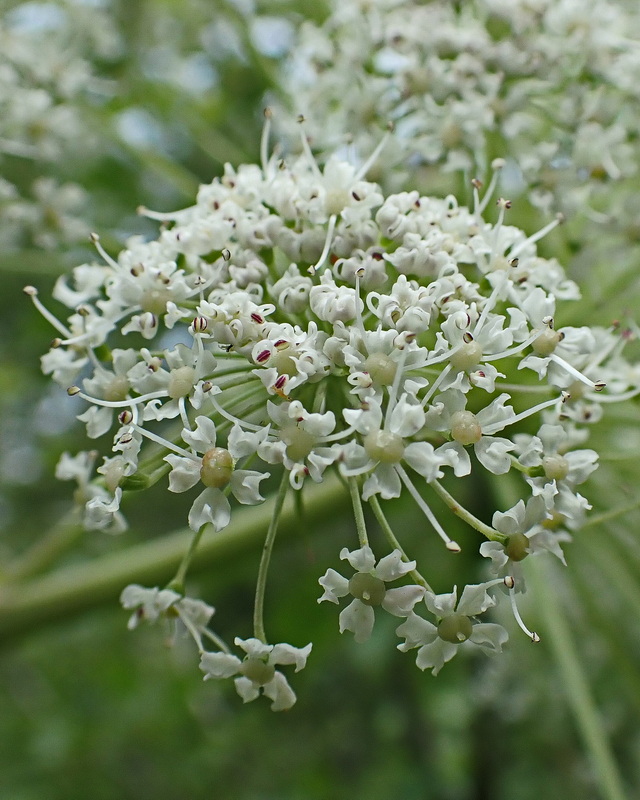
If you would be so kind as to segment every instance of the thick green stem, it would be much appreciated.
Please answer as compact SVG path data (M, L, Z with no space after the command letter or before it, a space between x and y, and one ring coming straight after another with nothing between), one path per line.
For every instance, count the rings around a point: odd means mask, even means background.
M349 477L348 482L359 541L361 548L369 545L364 515L358 482L355 477Z
M435 479L429 484L442 499L450 510L466 523L484 535L489 540L503 543L506 541L506 537L493 528L485 524L457 502L448 491L443 488Z
M540 601L537 605L543 617L545 638L550 643L558 663L562 677L562 684L565 690L579 730L589 753L591 762L594 766L600 791L606 800L628 800L620 776L606 736L603 724L595 704L567 623L553 587L554 581L546 575L542 564L534 560L528 573L532 589Z
M263 547L257 580L254 609L254 636L263 642L267 642L264 625L264 601L269 565L281 514L289 485L289 472L284 469L279 489L275 502L271 519Z
M376 495L373 495L368 501L379 524L385 536L393 548L399 550L404 561L409 562L410 560L394 533L381 507ZM416 570L412 570L409 574L417 584L422 586L429 591L433 591L428 583L422 575Z
M131 582L161 586L172 577L183 558L190 531L182 531L83 563L62 568L45 576L28 581L0 587L0 644L56 621L77 615L99 606L115 602L123 588ZM264 534L267 519L272 517L275 499L270 499L261 505L234 510L232 523L223 531L214 534L210 527L206 529L190 568L192 574L218 565L254 546ZM346 503L346 495L340 482L332 475L326 477L322 484L310 486L306 491L306 512L319 523L334 516ZM284 505L280 518L281 536L300 529L294 503L290 498Z

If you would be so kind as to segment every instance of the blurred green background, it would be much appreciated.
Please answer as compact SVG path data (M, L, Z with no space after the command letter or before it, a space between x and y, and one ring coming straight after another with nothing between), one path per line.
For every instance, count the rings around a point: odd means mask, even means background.
M534 800L640 796L640 514L630 507L637 499L639 436L637 405L621 408L602 436L603 465L584 490L594 503L593 520L567 549L569 569L545 563L535 572L521 611L543 640L535 647L505 618L512 635L506 654L496 659L458 657L435 678L416 669L413 657L394 650L395 619L379 617L371 642L358 646L338 633L337 610L317 605L317 579L355 537L344 497L321 520L295 518L276 548L267 595L267 624L272 640L315 645L307 668L292 680L299 701L289 713L273 714L262 700L243 707L230 683L202 682L192 642L180 639L169 648L161 627L126 631L127 614L117 606L118 586L82 600L76 611L60 614L53 608L42 623L12 615L13 598L43 589L38 575L12 589L21 560L69 510L72 489L52 477L59 454L88 446L65 395L39 373L39 360L53 333L20 292L25 284L35 284L46 299L59 273L93 256L85 238L70 235L56 202L36 220L5 197L0 203L2 233L0 311L0 576L0 800L184 800L340 800L350 798L420 800ZM131 233L153 233L154 227L134 214L139 204L162 210L189 205L199 182L209 181L225 163L257 159L264 94L274 90L277 65L302 19L324 14L321 4L174 0L37 3L5 3L0 4L2 37L24 37L34 51L47 39L55 52L88 64L95 79L67 100L62 88L47 86L59 105L71 105L78 114L84 142L61 141L53 158L29 158L0 152L1 175L28 205L38 176L79 184L87 194L74 213L115 253ZM73 533L74 547L43 554L37 573L101 565L112 553L161 539L184 526L184 508L159 485L124 508L132 528L121 538ZM248 636L261 540L256 536L239 551L228 551L196 570L188 589L217 607L216 628L224 637ZM406 504L389 504L392 524L441 590L484 579L470 530L454 531L465 552L454 562ZM600 296L611 280L610 263L577 279L587 283L586 323L606 323L634 305L637 294ZM483 519L512 500L468 479L455 492ZM9 121L14 99L0 72L1 110ZM599 779L597 755L608 740L600 768L612 754L616 768ZM22 68L17 71L28 88L48 81ZM279 49L264 45L267 26L276 26ZM41 25L51 7L62 9L62 20ZM553 237L544 247L569 249L571 244ZM23 134L35 142L43 133L32 125ZM0 123L1 140L16 135ZM616 770L627 794L617 794Z

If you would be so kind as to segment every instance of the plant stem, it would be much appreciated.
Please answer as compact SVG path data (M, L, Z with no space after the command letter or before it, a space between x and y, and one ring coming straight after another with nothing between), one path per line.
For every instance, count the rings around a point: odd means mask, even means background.
M254 609L254 636L266 644L267 642L264 625L264 600L270 560L281 514L289 485L289 472L284 470L275 503L271 519L263 547L259 568L256 589Z
M349 488L360 546L364 547L369 545L360 493L358 482L355 477L349 477L348 482Z
M66 619L103 605L113 603L127 584L136 582L152 586L164 584L175 572L183 557L189 531L182 530L81 564L75 564L29 581L0 587L0 643L7 643L18 637L58 620ZM194 573L222 564L233 556L253 547L264 531L266 520L272 516L275 499L269 499L263 505L237 509L228 528L215 534L207 528L189 569ZM342 486L335 476L329 474L321 484L309 486L306 492L306 508L309 516L319 522L335 516L336 512L344 507L346 497ZM289 534L300 529L294 503L287 500L280 516L280 534Z

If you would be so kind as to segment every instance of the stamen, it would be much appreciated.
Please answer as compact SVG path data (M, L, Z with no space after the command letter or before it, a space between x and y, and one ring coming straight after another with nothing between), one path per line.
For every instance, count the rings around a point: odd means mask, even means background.
M524 623L517 607L515 596L515 591L512 587L509 591L511 605L515 619L518 625L534 644L540 642L540 638L538 634L529 630Z
M303 153L304 153L315 176L319 181L323 181L323 176L313 155L303 127L305 120L304 116L300 115L297 120L300 126L299 129Z
M433 527L445 544L446 548L452 552L457 553L461 551L460 546L448 536L425 501L421 496L411 481L404 469L397 463L394 468L412 496Z
M504 166L505 162L503 158L495 158L491 165L492 169L494 170L488 187L485 193L482 201L478 209L478 215L481 216L487 207L493 194L495 191L500 175L500 173Z
M96 249L106 263L116 270L120 270L120 266L105 250L101 244L99 235L96 233L91 233L89 238L94 245Z
M309 267L307 271L311 276L315 275L317 271L324 263L327 259L332 242L333 235L337 219L337 214L332 214L329 219L323 250L318 260L315 265Z
M506 274L502 273L498 278L492 292L483 308L480 316L472 332L475 339L477 339L486 321L489 314L493 309L497 303L498 295L505 286L509 279Z
M168 397L166 391L162 390L150 393L134 398L128 398L122 401L108 401L92 397L83 392L78 386L72 386L67 389L68 396L78 396L92 404L109 408L127 408L142 404L154 399Z
M223 417L229 421L242 427L256 432L263 430L264 426L261 426L250 423L245 420L242 420L226 411L217 401L214 393L212 392L209 397L216 411Z
M451 364L449 362L444 368L438 377L430 387L425 395L422 400L422 404L423 408L427 405L445 378L452 368Z
M355 174L354 178L354 182L362 180L372 166L377 160L380 154L386 145L394 130L394 126L392 122L388 122L387 130L383 137L369 157Z
M483 427L482 431L484 435L493 435L512 425L544 409L553 405L560 405L568 399L567 393L563 393L560 397L553 398L550 400L542 402L506 420Z
M23 291L31 300L34 306L45 319L60 333L66 337L71 337L72 335L71 331L64 326L42 303L39 299L37 289L32 286L25 286Z
M397 363L396 371L391 389L389 391L389 397L387 407L385 414L384 426L384 430L388 432L392 413L396 404L397 395L401 380L408 349L405 347L400 352L400 357Z
M167 449L171 450L177 454L190 460L196 462L202 462L201 458L193 453L182 448L168 440L133 422L129 423L129 425L145 437Z
M519 353L533 342L540 336L540 332L536 330L533 334L515 347L503 351L499 353L483 356L483 361L488 362L508 357Z
M497 204L500 209L498 219L494 227L494 233L491 251L489 261L489 270L492 270L496 258L500 232L503 223L506 210L511 208L511 201L507 200L503 198L499 198L496 204Z
M271 108L267 107L264 110L264 116L265 120L263 126L260 144L260 155L262 168L264 177L267 177L268 164L269 160L268 156L269 146L269 140L271 128L272 112Z
M595 391L601 391L605 388L606 384L600 381L596 382L592 381L566 361L561 357L554 353L549 356L549 360L552 360L568 372L574 377Z
M565 217L562 213L557 214L555 219L515 247L507 254L507 258L512 259L518 256L530 245L535 243L546 236L551 231L557 227L565 221Z

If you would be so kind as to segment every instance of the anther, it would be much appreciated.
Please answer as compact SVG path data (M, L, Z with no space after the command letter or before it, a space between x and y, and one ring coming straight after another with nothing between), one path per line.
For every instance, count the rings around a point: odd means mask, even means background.
M37 290L34 286L28 285L23 288L23 290L24 294L31 297L34 297L38 295L38 291Z
M129 425L133 420L133 415L131 411L127 409L121 412L118 416L118 420L121 425Z
M213 383L210 381L204 381L201 386L202 390L202 391L206 393L211 391L213 387Z
M62 344L62 340L60 338L56 337L51 341L51 345L50 345L52 349L55 349L59 348Z
M222 257L225 261L229 261L231 258L231 253L229 249L225 248L226 249L223 249L221 253Z
M596 381L594 385L594 389L596 392L600 392L606 387L606 383L602 381Z
M201 333L207 330L208 326L208 322L205 317L199 316L194 319L192 324L194 332Z
M67 389L67 394L70 396L74 396L80 393L81 389L77 386L72 386Z
M505 586L509 589L513 589L515 586L515 581L513 577L514 576L508 575L504 577L503 582Z
M264 350L260 352L256 358L256 361L261 364L264 363L270 359L271 353L269 350Z
M499 198L496 203L497 206L502 209L510 209L512 206L512 201L504 198Z
M471 343L474 339L473 335L469 332L465 332L462 337L465 343Z

